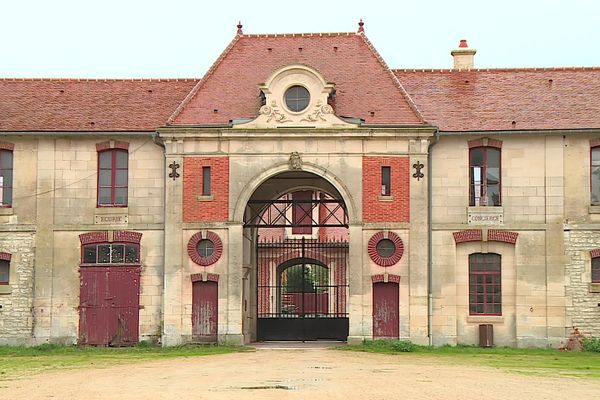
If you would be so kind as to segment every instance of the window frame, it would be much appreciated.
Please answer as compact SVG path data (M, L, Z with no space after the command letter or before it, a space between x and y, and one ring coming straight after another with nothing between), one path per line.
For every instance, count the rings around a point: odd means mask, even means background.
M590 178L589 176L590 182L590 205L600 205L600 182L598 185L598 200L596 201L593 200L594 186L593 178L594 160L594 156L593 158L594 151L600 152L600 145L590 146ZM600 171L600 160L596 166Z
M388 197L392 196L391 191L391 183L392 179L391 172L391 166L382 166L381 169L381 196Z
M468 266L469 284L468 288L469 300L468 307L470 316L502 316L502 258L500 254L494 253L471 253L468 257ZM475 263L471 260L476 256L484 256L484 261L480 270L474 270ZM498 271L488 270L484 269L486 265L498 265ZM488 295L494 296L499 295L499 302L488 301ZM493 286L497 286L499 290L497 292L493 290L490 293L487 289ZM492 257L496 260L489 262L485 261L487 257ZM480 284L475 277L484 276ZM476 299L479 294L483 296L481 302ZM478 306L482 306L482 312L477 312L476 310ZM478 287L482 287L482 292L477 291ZM492 277L492 282L488 282L488 277ZM498 306L498 311L493 310L496 305ZM475 290L471 290L474 286Z
M6 281L2 280L0 280L0 285L10 285L10 261L8 260L0 260L0 270L2 267L6 267ZM0 278L2 275L3 274L0 274Z
M98 151L97 188L97 207L127 207L129 199L128 187L129 173L129 154L128 149L118 148L111 148ZM111 199L109 203L100 203L100 195L101 189L105 189L110 188L110 195ZM122 153L126 154L127 165L126 168L119 168L117 165L117 154ZM126 197L124 203L116 203L116 193L117 189L125 189ZM101 186L101 171L106 171L110 171L110 184ZM102 154L107 154L110 153L110 168L101 168L101 160ZM126 170L126 181L125 185L117 185L117 172Z
M212 174L211 167L209 166L202 166L202 189L201 195L204 196L211 196L212 194L211 188L212 180Z
M0 208L11 208L13 204L14 176L14 151L10 149L0 148ZM10 153L10 168L2 168L3 158ZM11 178L7 185L4 181L4 171L10 171ZM10 189L10 197L7 203L4 202L4 193L5 189Z
M102 241L104 242L87 243L81 245L81 252L80 265L86 267L100 267L123 266L141 266L141 248L139 243L125 242L127 241L110 242ZM111 261L107 262L99 262L99 246L110 246L109 256L111 257ZM112 246L123 246L123 260L119 262L112 262ZM85 262L85 254L86 248L90 247L95 246L96 250L95 258L96 262ZM127 246L130 246L135 248L137 252L137 259L133 262L126 262Z
M598 284L600 284L600 256L596 256L591 258L591 283Z
M469 148L468 160L469 176L469 206L476 207L497 207L502 206L502 151L500 147L492 146L486 146L482 145L480 146L474 146ZM488 204L487 187L488 187L487 180L488 160L488 151L491 150L498 151L498 204ZM473 175L474 167L481 167L481 181L480 185L483 190L485 195L479 195L480 203L476 204L474 176ZM481 166L474 166L472 163L472 156L473 152L479 150L483 150L483 161ZM485 204L481 204L481 199L485 199Z

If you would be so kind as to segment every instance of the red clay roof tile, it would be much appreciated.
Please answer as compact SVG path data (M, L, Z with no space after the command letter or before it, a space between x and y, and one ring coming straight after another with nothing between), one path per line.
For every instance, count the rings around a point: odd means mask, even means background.
M93 80L63 79L2 79L0 83L0 131L152 131L165 124L168 117L191 89L199 81L195 79L183 80Z
M438 126L442 131L480 131L509 130L567 129L600 128L600 68L559 68L553 69L423 70L393 70L419 108L426 121Z
M228 123L232 119L257 116L261 103L259 95L259 84L265 82L272 72L282 66L296 63L308 65L319 71L327 81L336 84L335 111L337 115L362 118L369 124L423 124L423 120L392 72L363 35L355 33L326 33L319 34L243 35L237 35L230 45L168 121L175 125L218 124Z

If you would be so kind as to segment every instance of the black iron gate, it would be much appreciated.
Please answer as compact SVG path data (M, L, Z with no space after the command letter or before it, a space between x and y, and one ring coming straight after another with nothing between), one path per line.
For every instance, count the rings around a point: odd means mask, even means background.
M346 340L348 335L348 325L347 300L348 292L347 275L348 243L344 241L320 241L302 238L297 240L273 241L274 242L259 241L257 247L258 283L257 287L258 313L257 334L258 340Z

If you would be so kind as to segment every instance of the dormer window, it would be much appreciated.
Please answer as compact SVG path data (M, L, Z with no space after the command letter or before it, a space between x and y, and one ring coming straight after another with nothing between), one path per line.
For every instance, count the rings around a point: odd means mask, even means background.
M285 102L288 109L294 112L298 112L302 111L308 107L310 100L310 94L306 88L298 85L294 85L288 89L285 93Z

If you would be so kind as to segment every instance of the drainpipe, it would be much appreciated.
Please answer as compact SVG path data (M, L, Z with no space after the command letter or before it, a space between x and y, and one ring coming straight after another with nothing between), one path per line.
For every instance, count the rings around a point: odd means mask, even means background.
M427 291L428 295L427 327L428 331L429 346L433 346L432 318L433 318L433 296L432 292L433 288L433 281L432 272L433 268L432 263L432 190L432 149L439 141L439 130L436 128L434 139L429 145L427 158L428 162L428 170L429 174L428 179L428 262L428 271L427 275L428 285Z

